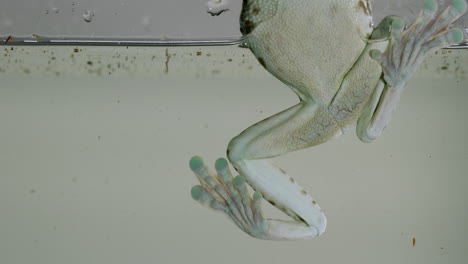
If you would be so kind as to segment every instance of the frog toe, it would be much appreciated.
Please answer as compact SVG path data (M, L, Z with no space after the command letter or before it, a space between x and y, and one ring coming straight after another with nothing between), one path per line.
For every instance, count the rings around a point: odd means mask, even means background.
M424 8L423 11L428 14L437 12L438 6L438 4L436 0L426 0L424 4Z
M261 207L261 203L262 195L258 192L254 194L253 198L250 197L248 192L245 178L242 176L233 177L229 169L228 162L224 159L218 159L215 163L216 174L211 172L204 164L202 159L196 156L191 159L189 163L190 167L200 182L200 185L192 186L191 193L192 198L201 204L215 210L224 212L230 219L233 223L245 232L252 236L260 238L264 237L266 230L267 223L262 214Z
M455 28L451 30L447 37L448 38L448 42L456 44L456 43L460 43L464 38L464 34L463 30L462 30L458 28Z
M404 29L404 24L400 18L392 18L391 23L389 42L387 49L384 53L374 50L370 50L370 56L378 62L382 67L385 81L392 87L403 87L406 82L410 79L427 54L442 48L458 43L463 40L463 31L457 28L452 28L452 23L459 18L466 12L467 6L465 0L455 0L444 10L436 15L438 8L437 1L433 0L426 0L424 8L416 19L408 28Z
M463 14L465 13L467 8L467 4L465 0L454 0L451 5L455 11L459 13L459 14Z
M421 49L420 53L425 54L433 50L435 50L456 44L461 42L464 38L464 34L462 30L458 28L454 28L449 31L449 32L430 41L426 43L425 44Z
M461 17L467 11L467 3L463 0L454 0L446 9L436 16L435 13L437 10L437 2L433 3L435 0L427 0L425 6L424 10L409 29L406 38L412 47L411 49L408 49L404 55L409 63L418 65L427 53L456 44L462 41L464 37L463 31L457 28L452 28L452 23Z
M207 206L215 210L219 210L224 211L226 210L226 206L221 203L213 198L202 186L198 185L195 186L191 188L191 195L193 199L197 201L201 204L205 206Z
M260 226L265 224L265 220L263 216L261 205L261 202L263 198L262 194L259 192L255 192L253 196L252 203L253 215L254 223Z

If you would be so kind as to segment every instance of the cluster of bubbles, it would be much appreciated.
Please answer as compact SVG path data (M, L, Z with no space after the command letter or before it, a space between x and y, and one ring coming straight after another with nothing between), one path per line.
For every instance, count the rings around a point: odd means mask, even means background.
M84 9L82 16L84 21L89 22L87 23L91 22L94 16L94 12L88 9L86 9L85 11ZM50 9L46 9L45 11L46 16L47 15L53 13L57 14L61 12L60 8L55 7ZM76 2L72 2L71 4L72 6L71 11L74 12L75 12L76 6L77 5Z

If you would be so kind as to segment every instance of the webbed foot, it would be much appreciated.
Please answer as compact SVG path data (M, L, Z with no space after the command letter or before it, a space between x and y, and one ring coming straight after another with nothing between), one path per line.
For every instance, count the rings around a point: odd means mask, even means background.
M463 15L467 8L467 3L463 0L454 0L449 7L436 16L438 6L436 0L426 0L424 8L411 26L406 29L403 20L397 18L393 19L390 30L389 44L384 54L377 50L370 50L371 57L379 62L383 70L385 82L392 87L403 87L406 82L411 78L419 65L427 54L436 50L461 42L463 39L463 31L457 28L451 28L451 24Z
M261 206L262 194L256 191L251 199L246 187L245 178L242 176L233 177L228 167L228 162L224 159L220 158L215 162L216 176L203 164L203 160L199 157L195 156L190 161L190 167L197 177L201 185L194 186L191 190L192 198L200 203L213 209L224 212L232 221L238 227L250 235L257 238L266 238L268 225L267 221L263 216Z

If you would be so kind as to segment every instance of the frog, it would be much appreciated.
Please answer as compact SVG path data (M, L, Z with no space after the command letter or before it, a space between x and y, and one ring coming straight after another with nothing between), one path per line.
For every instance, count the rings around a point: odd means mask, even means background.
M219 158L214 164L215 172L208 168L200 156L193 156L188 165L200 182L191 189L192 199L207 207L225 214L232 223L251 237L266 240L297 240L314 238L324 233L327 225L326 218L316 199L300 186L296 180L271 162L272 158L327 142L354 128L359 139L367 143L373 142L383 131L388 124L406 85L426 56L442 48L461 42L464 37L463 31L451 25L466 12L467 4L465 0L455 0L440 12L437 0L425 0L421 11L413 23L407 25L402 17L387 16L375 28L372 19L372 8L369 0L243 0L240 22L240 30L245 38L245 46L249 48L260 64L270 73L291 89L298 96L298 103L247 128L228 143L227 158ZM263 199L289 216L290 220L271 219L264 216L262 209ZM234 176L229 167L230 163L238 174ZM253 195L249 194L247 183L254 191Z

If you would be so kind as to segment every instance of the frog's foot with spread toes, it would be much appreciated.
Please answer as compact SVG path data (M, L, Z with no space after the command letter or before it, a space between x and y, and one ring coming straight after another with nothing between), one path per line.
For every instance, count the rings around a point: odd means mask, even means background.
M267 222L262 215L261 204L262 196L260 192L255 192L252 198L249 196L244 177L240 176L233 177L228 167L228 162L224 159L220 158L215 162L215 166L217 173L216 177L204 164L200 157L193 157L190 161L190 167L197 177L201 184L193 187L191 191L192 198L200 203L213 209L224 212L232 221L238 227L251 236L258 238L265 238L267 231Z
M467 6L466 0L455 0L443 11L438 15L436 15L438 7L436 0L426 0L424 8L412 25L405 29L404 21L399 18L392 17L384 23L391 23L388 27L390 31L389 44L384 54L377 50L371 50L370 54L372 58L378 61L382 68L384 75L384 79L390 87L397 88L403 88L405 84L412 76L426 55L431 52L463 41L463 31L457 28L451 28L451 24L458 19L465 13Z

